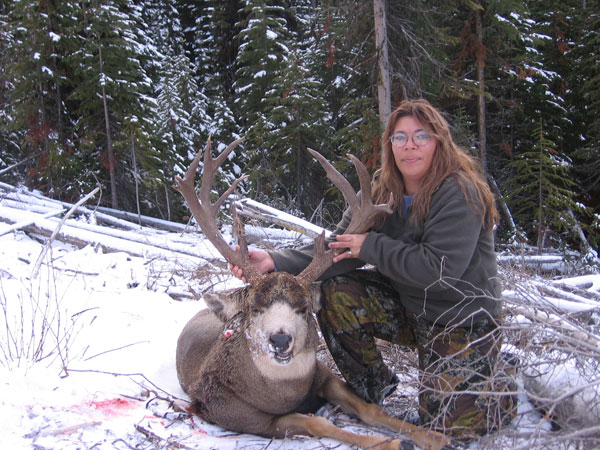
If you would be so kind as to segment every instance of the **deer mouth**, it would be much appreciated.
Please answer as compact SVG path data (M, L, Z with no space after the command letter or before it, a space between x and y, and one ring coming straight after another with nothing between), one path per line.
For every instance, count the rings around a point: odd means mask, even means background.
M271 355L272 359L276 361L278 363L284 365L286 365L290 363L292 359L292 351L283 351L274 347L271 346L270 351L271 349Z
M269 349L271 353L273 359L278 363L284 365L289 364L292 358L293 348L293 340L291 336L285 333L278 332L270 335L269 340Z

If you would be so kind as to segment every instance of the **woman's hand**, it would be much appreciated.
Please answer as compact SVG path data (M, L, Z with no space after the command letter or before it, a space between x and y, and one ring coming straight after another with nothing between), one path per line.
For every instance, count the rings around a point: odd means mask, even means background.
M333 262L337 262L343 259L357 257L359 256L361 248L367 235L366 233L364 234L345 234L336 236L336 241L329 243L329 248L336 249L340 249L341 253L333 258Z
M249 262L254 265L258 272L262 274L264 273L273 271L275 268L274 262L270 254L262 250L254 249L248 249ZM242 270L239 266L234 266L230 263L229 265L230 270L235 277L241 280L245 283L247 282ZM237 246L235 251L239 251L239 246Z

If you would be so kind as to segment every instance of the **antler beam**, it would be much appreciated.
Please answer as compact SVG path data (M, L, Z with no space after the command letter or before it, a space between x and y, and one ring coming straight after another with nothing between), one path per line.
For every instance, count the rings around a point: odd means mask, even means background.
M329 179L342 193L351 210L352 217L350 223L343 234L359 234L368 231L373 225L377 217L383 214L392 214L393 197L391 195L387 204L373 205L371 198L371 183L368 171L359 159L352 155L348 154L356 169L360 184L360 201L352 186L340 172L325 158L318 152L312 149L306 149L316 158L325 170ZM314 256L311 262L298 277L308 283L314 281L333 264L334 252L330 250L324 251L324 236L322 235L314 242Z
M210 196L217 170L232 151L243 141L243 137L232 142L215 159L211 155L211 141L209 137L204 153L204 164L202 180L198 194L196 194L194 180L202 154L202 150L199 151L188 168L183 179L177 176L173 187L183 195L193 216L208 240L212 243L228 262L242 268L247 281L261 276L249 261L247 247L244 239L240 239L240 251L236 252L223 238L216 223L216 216L219 209L230 194L246 176L236 179L228 189L220 196L216 202L211 203Z

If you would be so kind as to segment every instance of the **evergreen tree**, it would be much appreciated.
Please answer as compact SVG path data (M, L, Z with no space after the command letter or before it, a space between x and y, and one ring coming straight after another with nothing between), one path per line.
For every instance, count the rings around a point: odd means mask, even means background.
M574 54L580 44L582 16L581 2L570 0L560 2L544 3L536 1L530 2L531 12L530 20L532 32L528 36L533 47L530 53L534 62L530 64L523 78L531 81L531 87L524 98L524 108L520 116L522 125L530 123L537 113L546 118L544 127L545 135L555 143L555 149L569 167L567 169L576 184L573 188L573 194L580 192L582 180L578 179L577 172L573 170L573 161L579 149L584 148L587 135L587 105L581 105L578 91L581 79L577 79L579 73L583 70ZM578 203L578 208L572 208L574 215L568 223L577 228L581 226L589 232L592 242L597 231L590 227L589 212L583 203ZM581 201L583 197L573 197Z
M273 176L277 161L282 162L282 149L274 146L272 132L275 125L271 121L270 115L272 107L283 93L275 80L282 78L291 59L284 9L279 0L246 0L240 12L241 21L238 25L239 31L237 39L240 43L236 59L236 78L234 83L235 101L233 109L246 136L246 161L242 161L242 167L247 166L256 192L271 198L277 196L279 187L284 191L286 186L279 186L278 178ZM291 195L284 195L289 201Z
M556 149L556 145L545 136L541 121L533 132L534 144L529 151L524 151L507 167L514 170L514 175L508 183L512 186L509 197L509 202L517 220L531 231L530 237L534 239L540 253L549 243L545 240L549 237L555 239L554 244L561 245L565 242L560 233L571 234L574 228L574 218L572 213L577 210L573 189L576 185L570 178L569 173L570 163Z
M8 170L7 168L17 164L22 156L19 151L23 133L22 129L14 129L8 125L14 121L15 113L11 105L10 99L13 84L9 82L8 72L11 62L11 50L15 47L14 43L15 39L10 26L7 8L3 1L0 4L0 147L4 150L0 155L0 170ZM8 182L16 182L20 180L9 173L3 175Z
M266 110L265 104L269 96L274 94L272 89L274 78L284 70L290 60L290 52L282 2L277 0L246 0L242 7L243 16L238 37L240 44L236 60L236 79L234 85L236 97L236 112L239 111L241 124L246 128L250 129ZM254 143L260 145L259 140Z
M569 84L573 87L569 91L569 103L573 118L573 123L577 128L578 135L574 141L579 143L578 149L572 154L577 161L577 171L585 189L582 199L593 209L597 217L600 213L600 81L600 13L591 9L581 10L580 31L580 38L573 41L574 47L570 55L573 66ZM600 237L596 231L596 246L599 242Z
M322 34L317 42L321 50L318 55L325 97L328 102L335 131L333 146L342 171L352 177L353 169L344 156L350 152L364 161L369 168L375 168L378 161L379 137L382 131L381 121L377 115L376 81L377 74L376 53L373 31L373 8L371 2L327 2L320 25Z
M176 174L183 175L189 162L193 159L197 150L201 147L208 136L211 120L207 113L207 101L200 93L195 81L192 65L185 55L165 57L162 75L157 93L160 119L158 133L161 140L160 147L163 151L163 157L168 157L171 167L175 167Z
M100 0L85 5L81 12L80 26L76 42L76 48L70 59L70 64L75 70L75 87L70 98L78 103L77 113L79 117L77 128L84 151L92 153L102 148L98 160L103 164L94 168L97 177L101 180L108 178L112 207L119 207L119 196L126 208L132 209L134 204L131 179L127 177L130 160L121 150L128 147L132 133L123 134L125 121L131 126L140 127L140 132L146 135L153 109L148 103L151 98L151 82L139 62L145 57L138 52L144 48L131 30L136 29L136 19L139 15L139 10L132 9L125 0ZM139 146L137 162L143 166L159 165L159 161ZM106 176L102 174L102 166L107 172Z
M231 110L232 98L232 70L236 45L233 41L233 32L239 7L238 2L225 2L204 1L195 3L198 14L195 24L194 59L198 83L202 88L204 114L206 118L210 117L210 123L206 123L207 132L221 141L230 141L239 136L239 129L236 123L235 117ZM239 156L235 155L232 159L239 160Z
M319 83L304 65L299 56L291 60L287 69L274 78L273 90L277 95L270 96L265 103L267 108L265 115L268 125L263 145L269 156L269 172L280 189L275 195L287 201L293 200L299 210L310 215L316 206L315 200L320 200L323 175L321 171L314 172L315 163L305 148L310 147L322 151L324 136L331 133L328 116Z
M69 71L64 58L68 51L68 36L73 26L76 6L69 2L49 2L33 3L26 1L17 1L8 13L11 45L7 46L4 77L5 95L4 114L11 119L4 124L4 134L11 137L9 148L15 149L17 144L22 152L20 156L27 159L26 170L26 180L29 186L38 188L51 195L67 197L78 194L77 186L72 186L67 180L82 167L74 155L74 143L69 137L70 118L66 109L65 100L69 82L67 75Z

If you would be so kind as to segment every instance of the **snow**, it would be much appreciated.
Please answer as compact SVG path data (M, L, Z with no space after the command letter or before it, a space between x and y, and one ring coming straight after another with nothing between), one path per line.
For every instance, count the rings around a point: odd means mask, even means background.
M103 253L89 246L80 250L56 243L38 279L31 279L29 273L43 246L21 233L0 237L0 293L4 314L3 335L0 341L2 349L0 396L2 403L2 420L9 432L0 437L0 448L31 448L33 443L46 448L74 448L82 444L88 448L98 443L100 448L114 448L111 443L116 439L130 440L135 433L133 425L141 421L151 427L158 419L149 419L144 392L158 388L176 397L185 397L177 382L174 357L177 337L185 322L204 305L200 302L181 302L173 300L155 277L174 277L178 265L171 261L171 268L165 268L168 258L161 260L132 257L124 253ZM81 427L67 433L62 430L75 425ZM182 286L186 282L178 276Z
M134 256L123 252L103 253L101 245L88 246L81 249L55 241L47 253L37 277L32 277L32 270L43 248L44 238L35 239L18 230L0 237L0 418L5 430L0 436L0 449L80 449L149 448L150 444L163 448L170 442L184 444L186 448L217 449L290 449L351 448L329 439L297 438L275 441L250 435L240 435L174 411L170 400L186 398L178 383L175 367L175 347L180 330L197 311L205 306L203 301L176 301L168 294L175 292L197 293L240 286L240 282L226 272L215 270L203 278L197 274L203 258L215 258L214 249L197 234L184 236L180 233L157 232L148 240L162 240L168 244L163 251ZM521 393L519 406L520 416L513 426L520 432L550 430L550 424L536 413L525 395ZM192 238L198 240L197 258L181 262L181 253L167 250L179 241L189 246ZM590 275L561 281L570 285L598 291L600 284L600 276ZM594 306L588 298L581 305ZM562 373L558 370L551 375L556 379ZM271 233L279 238L285 231ZM113 239L108 234L101 239ZM358 425L351 422L350 429Z
M49 34L49 36L53 42L57 42L60 41L61 37L61 36L51 31L47 34Z

